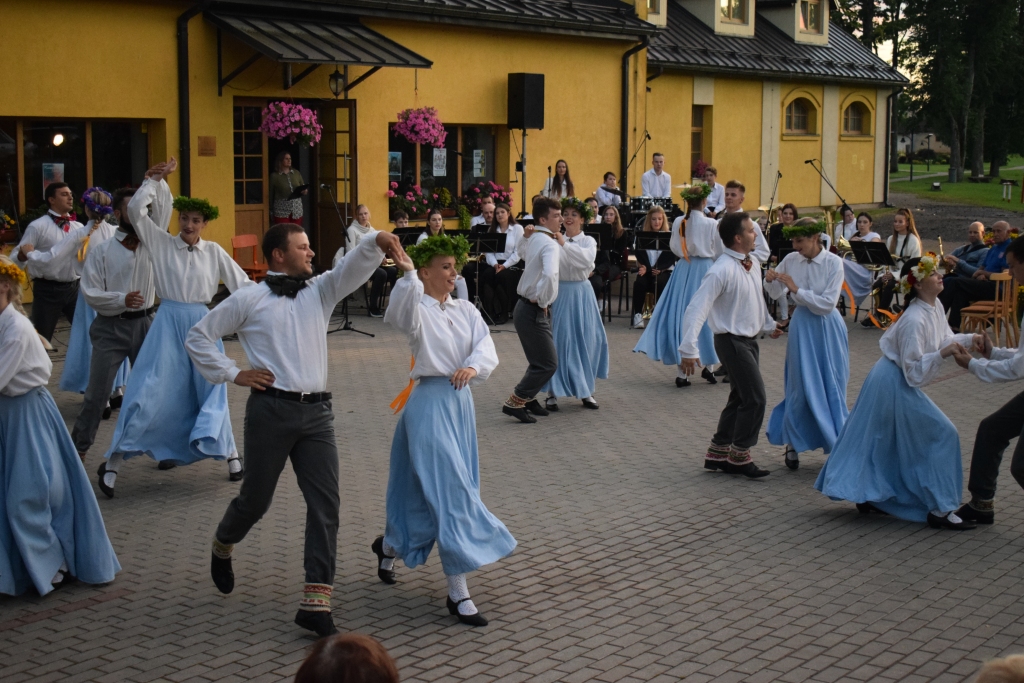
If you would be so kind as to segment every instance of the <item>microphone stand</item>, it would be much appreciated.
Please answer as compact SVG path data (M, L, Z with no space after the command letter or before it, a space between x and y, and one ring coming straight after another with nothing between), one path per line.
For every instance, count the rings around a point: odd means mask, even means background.
M770 217L773 209L779 182L782 177L781 171L777 171L777 175L775 181L769 205L768 213L766 217L766 225L764 231L767 237L770 226Z
M815 159L805 160L805 164L809 164L813 168L832 190L841 202L842 206L847 204L846 200L842 197L824 173L822 169L815 165Z
M12 208L16 225L19 242L21 238L23 238L17 206L17 201L13 189L12 178L10 173L6 174L9 193L10 193L12 204Z
M640 143L633 154L626 167L627 172L632 164L635 160L638 154L641 149L651 138L649 133L646 129ZM622 180L625 182L625 179Z
M328 335L338 332L347 331L355 332L370 337L375 337L375 334L361 331L353 327L351 323L348 311L348 295L342 298L341 315L342 320L337 328L327 331ZM329 193L338 216L341 227L342 235L342 250L343 258L347 253L347 239L345 219L342 216L341 212L330 185L321 182L320 189L326 189Z

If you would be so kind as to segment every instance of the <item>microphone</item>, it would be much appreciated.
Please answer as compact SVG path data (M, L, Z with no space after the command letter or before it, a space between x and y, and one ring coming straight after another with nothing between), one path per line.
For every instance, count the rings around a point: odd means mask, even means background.
M320 186L321 189L329 190L330 189L329 185L325 183L321 183Z
M549 174L551 173L552 169L553 168L549 165L547 168Z
M814 160L815 159L811 159L803 161L805 162L803 163L807 164L812 164L812 163Z
M648 133L650 132L645 131L646 138L649 142L652 139L650 134Z

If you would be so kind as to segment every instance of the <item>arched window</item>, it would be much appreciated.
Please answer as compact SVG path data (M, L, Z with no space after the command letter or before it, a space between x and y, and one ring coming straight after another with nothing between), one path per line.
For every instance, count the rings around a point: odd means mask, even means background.
M720 5L722 20L726 22L743 24L747 23L747 0L720 0Z
M843 119L843 134L850 135L864 135L868 133L869 115L863 104L855 102L849 105L844 112Z
M800 99L792 101L786 108L785 113L785 133L806 134L815 132L811 128L812 122L807 101Z

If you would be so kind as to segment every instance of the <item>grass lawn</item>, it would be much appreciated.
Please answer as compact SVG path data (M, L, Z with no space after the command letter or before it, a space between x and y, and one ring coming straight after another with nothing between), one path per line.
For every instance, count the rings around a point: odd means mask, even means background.
M1021 186L1011 188L1012 198L1009 203L1002 199L1002 186L994 181L989 183L971 183L967 181L952 184L939 177L895 183L890 185L890 191L915 194L932 200L963 204L994 207L1024 213L1024 206L1021 202ZM1024 185L1024 171L1016 170L1000 173L1003 179L1013 179ZM933 191L930 186L937 181L941 182L941 190Z
M930 172L926 163L914 161L914 170L915 180L920 174L941 173L944 177L948 176L949 165L932 163ZM910 163L901 163L899 166L899 172L889 174L892 179L901 178L909 178ZM1024 157L1018 156L1010 156L1007 164L1002 168L1006 169L1024 165ZM1009 177L1006 172L1001 172L1001 177L1005 178ZM987 162L984 168L988 169Z

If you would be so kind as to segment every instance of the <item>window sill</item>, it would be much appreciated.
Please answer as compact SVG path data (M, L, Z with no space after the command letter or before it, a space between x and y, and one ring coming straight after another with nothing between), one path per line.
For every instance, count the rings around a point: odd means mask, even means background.
M820 139L820 135L815 133L791 133L783 133L782 138L783 141L804 141Z
M862 134L844 133L840 135L840 141L861 142L870 142L874 141L874 136L869 134Z

